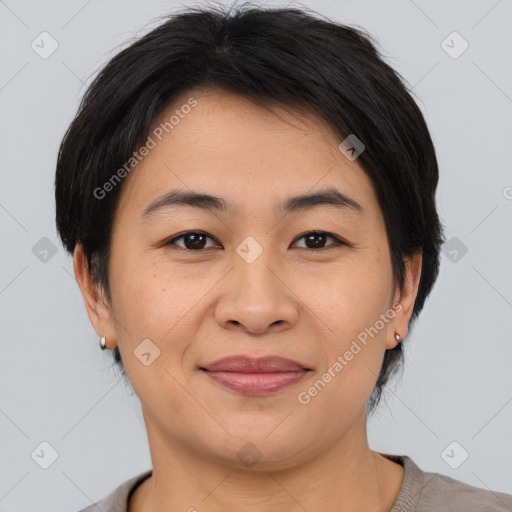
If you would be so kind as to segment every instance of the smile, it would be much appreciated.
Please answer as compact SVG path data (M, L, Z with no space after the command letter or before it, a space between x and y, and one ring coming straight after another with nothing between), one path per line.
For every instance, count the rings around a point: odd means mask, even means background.
M296 361L276 356L270 356L258 358L252 358L248 356L230 356L200 368L209 378L226 387L242 394L253 396L260 396L270 394L290 386L298 382L311 370Z

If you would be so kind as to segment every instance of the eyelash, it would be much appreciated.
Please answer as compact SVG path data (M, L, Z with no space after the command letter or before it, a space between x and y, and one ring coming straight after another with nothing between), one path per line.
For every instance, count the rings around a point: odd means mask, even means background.
M323 231L311 231L299 236L296 240L301 239L309 235L325 235L334 239L335 243L319 249L314 249L305 247L301 247L301 249L305 249L310 251L319 252L323 251L343 245L347 246L350 245L333 234ZM189 231L183 233L164 242L163 246L169 246L176 245L175 242L180 239L184 238L189 235L202 235L213 240L215 240L206 233L201 231ZM209 247L201 249L189 249L185 247L175 246L181 249L190 252L202 252L208 249L211 249L215 247Z

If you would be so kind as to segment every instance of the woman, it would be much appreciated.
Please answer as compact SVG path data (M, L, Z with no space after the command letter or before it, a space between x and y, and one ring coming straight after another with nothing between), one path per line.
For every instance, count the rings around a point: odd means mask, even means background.
M127 481L100 502L85 509L107 512L200 511L342 511L511 510L512 496L477 488L439 474L423 472L408 456L373 452L367 443L366 418L375 408L386 383L402 362L402 345L436 280L443 235L435 204L438 170L434 148L423 117L399 75L381 59L369 35L297 9L242 7L226 12L219 8L194 9L175 15L113 58L90 86L60 148L56 177L57 227L65 247L74 257L75 273L91 323L100 338L100 347L110 349L141 402L154 468Z

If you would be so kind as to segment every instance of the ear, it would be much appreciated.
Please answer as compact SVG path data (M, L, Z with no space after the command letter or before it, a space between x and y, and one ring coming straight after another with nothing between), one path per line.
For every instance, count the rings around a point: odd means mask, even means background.
M418 291L422 268L422 252L419 251L404 260L405 266L405 276L404 283L401 289L397 289L394 296L393 305L398 305L398 307L394 307L395 313L395 317L388 330L388 336L386 342L386 348L390 349L395 347L400 341L395 340L395 331L400 334L401 341L405 338L408 332L409 322L413 312L414 306Z
M108 348L112 349L117 345L117 341L112 312L105 294L103 288L94 283L90 273L82 244L78 243L75 247L73 258L75 276L80 289L91 324L99 337L105 336Z

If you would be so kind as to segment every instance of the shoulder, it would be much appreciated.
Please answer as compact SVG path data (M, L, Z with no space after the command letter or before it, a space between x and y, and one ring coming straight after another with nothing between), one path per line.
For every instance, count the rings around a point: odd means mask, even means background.
M99 509L103 512L127 512L128 502L129 498L138 485L151 476L153 470L148 470L135 476L121 484L100 501L94 503L78 512L98 512Z
M434 510L438 512L460 511L469 512L483 512L487 511L500 512L512 512L512 495L477 487L439 473L423 471L415 464L411 458L403 456L387 456L393 460L403 465L405 471L404 480L399 494L391 512L425 512Z

